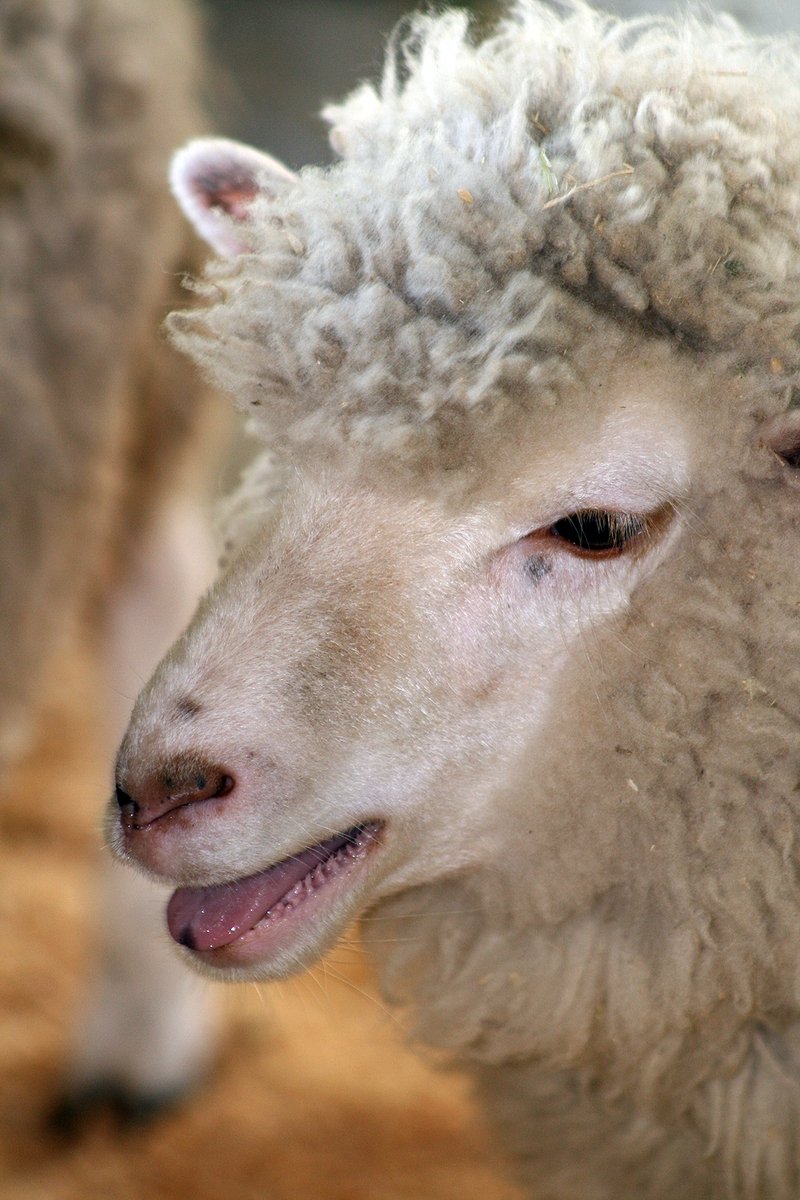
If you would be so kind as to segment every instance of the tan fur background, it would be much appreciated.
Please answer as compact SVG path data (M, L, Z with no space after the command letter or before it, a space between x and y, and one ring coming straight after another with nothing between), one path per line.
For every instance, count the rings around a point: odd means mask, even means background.
M75 1142L60 1142L46 1132L45 1117L55 1094L91 944L92 865L96 851L95 831L106 787L105 770L92 746L92 679L87 660L76 657L62 665L47 708L40 743L0 806L0 1200L291 1200L313 1196L315 1200L514 1200L516 1193L502 1176L461 1077L435 1071L404 1046L400 1027L376 998L363 957L355 944L338 949L323 967L284 986L225 988L221 1050L215 1074L201 1094L154 1126L121 1133L107 1116L96 1116Z

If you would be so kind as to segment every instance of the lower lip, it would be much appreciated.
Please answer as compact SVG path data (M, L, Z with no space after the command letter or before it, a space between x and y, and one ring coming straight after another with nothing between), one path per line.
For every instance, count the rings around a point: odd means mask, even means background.
M234 941L217 948L204 950L184 949L194 961L213 969L259 967L263 972L277 959L290 958L290 965L275 972L282 975L324 952L328 944L317 946L318 941L326 942L332 928L334 936L358 911L351 912L347 901L363 877L368 864L380 844L383 822L364 823L363 831L355 843L346 845L295 884L257 923ZM309 942L312 952L308 953Z

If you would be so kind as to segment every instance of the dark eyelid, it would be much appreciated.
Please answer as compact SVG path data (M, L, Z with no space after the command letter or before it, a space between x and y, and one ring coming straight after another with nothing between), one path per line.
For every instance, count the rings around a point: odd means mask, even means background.
M550 548L568 553L575 557L594 561L619 557L644 550L668 527L676 513L675 504L668 502L649 512L627 512L622 510L593 508L580 509L567 514L550 525L533 531L521 540L532 551L543 552ZM596 525L593 538L591 522ZM606 529L608 537L602 536Z
M564 541L575 550L595 556L602 554L612 555L623 552L628 544L647 530L647 518L640 514L633 514L611 510L593 510L580 510L561 519L552 525L548 531L551 535Z

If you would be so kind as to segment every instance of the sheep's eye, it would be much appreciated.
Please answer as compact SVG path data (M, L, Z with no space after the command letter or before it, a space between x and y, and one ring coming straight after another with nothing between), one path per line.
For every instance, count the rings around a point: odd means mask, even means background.
M648 521L645 516L616 511L592 510L584 510L568 515L553 524L548 531L550 536L567 545L576 552L592 557L609 557L623 552L631 542L640 537L648 530Z

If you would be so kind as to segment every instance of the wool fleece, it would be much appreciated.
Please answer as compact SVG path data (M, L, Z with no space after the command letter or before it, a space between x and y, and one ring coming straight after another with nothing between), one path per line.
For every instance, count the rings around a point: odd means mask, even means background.
M800 95L797 42L751 39L727 18L617 20L584 6L522 0L480 41L461 12L411 17L392 38L382 78L326 110L339 163L293 176L268 157L228 142L190 142L172 172L177 198L221 256L198 283L200 308L171 317L172 338L236 399L265 448L228 507L226 567L189 628L142 693L120 754L110 838L118 853L176 887L168 918L183 955L214 975L272 978L311 962L360 913L389 997L406 1008L414 1034L468 1065L531 1196L546 1200L795 1200L800 1193L800 557L797 552L800 445Z

